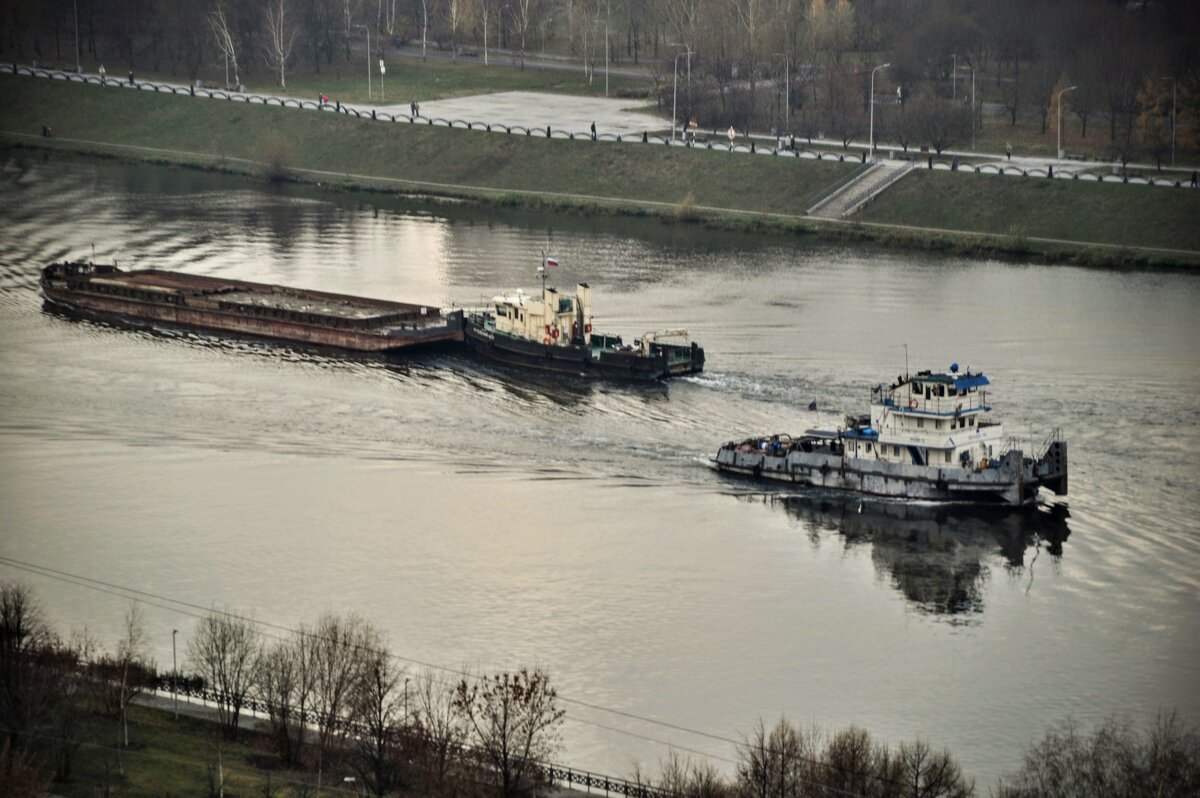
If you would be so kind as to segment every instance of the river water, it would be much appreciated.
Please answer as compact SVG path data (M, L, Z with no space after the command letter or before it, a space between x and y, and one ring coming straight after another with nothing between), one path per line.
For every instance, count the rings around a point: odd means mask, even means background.
M1200 722L1200 531L1197 524L1197 393L1200 388L1200 279L1183 273L1145 274L1005 262L708 231L647 221L434 205L140 165L6 153L0 183L0 495L0 555L202 606L227 605L284 626L312 620L321 610L358 611L381 626L398 655L453 668L546 667L567 702L561 762L624 776L636 761L652 770L671 744L729 770L732 746L685 729L736 739L762 715L835 729L857 723L889 743L919 737L949 748L982 787L1019 764L1022 748L1067 715L1087 725L1114 711L1142 723L1163 707ZM533 286L542 248L559 258L558 285L592 284L598 328L634 337L651 328L686 327L707 351L705 374L651 387L535 379L443 351L386 359L347 359L275 345L76 321L42 309L37 270L54 259L92 255L99 260L437 304L477 304L481 295ZM903 372L906 342L912 370L959 364L989 373L996 416L1035 445L1059 425L1070 442L1070 494L1027 514L986 514L761 490L711 473L706 461L725 440L757 432L796 431L866 409L870 386ZM29 581L61 630L86 626L112 646L126 600L0 564L0 577ZM150 655L169 668L172 628L186 640L193 617L147 605Z

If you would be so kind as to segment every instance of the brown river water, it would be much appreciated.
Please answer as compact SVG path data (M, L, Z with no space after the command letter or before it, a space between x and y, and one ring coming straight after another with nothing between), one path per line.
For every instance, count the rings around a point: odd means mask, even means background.
M1196 524L1200 369L1200 278L1186 273L1133 273L977 259L703 230L648 221L435 205L140 165L10 152L0 155L0 555L202 606L227 605L289 627L328 609L360 612L383 628L398 655L451 668L546 667L568 703L561 762L615 776L629 775L635 760L652 771L671 745L708 754L728 773L734 747L683 728L731 739L781 715L834 729L857 723L890 743L918 737L948 748L983 788L1018 765L1023 747L1068 715L1087 725L1114 711L1143 723L1164 707L1200 723L1200 525ZM54 259L96 259L426 303L469 305L500 291L534 287L540 249L558 257L557 284L591 283L598 328L633 338L650 329L685 326L708 353L705 374L650 387L537 378L473 361L452 350L367 360L185 332L121 328L47 313L37 290L38 268ZM902 372L906 342L912 369L965 365L990 375L995 414L1011 432L1038 443L1057 425L1070 442L1070 493L1027 513L995 514L762 489L712 473L707 462L723 441L755 433L800 430L866 408L870 387ZM3 564L0 577L30 582L60 630L84 626L113 645L126 600ZM186 638L195 618L162 605L145 607L152 657L170 668L172 628Z

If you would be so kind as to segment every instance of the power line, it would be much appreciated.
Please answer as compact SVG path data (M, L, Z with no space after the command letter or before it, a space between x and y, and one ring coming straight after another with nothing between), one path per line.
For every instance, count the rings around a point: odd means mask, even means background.
M141 601L151 606L201 619L213 614L297 636L345 645L344 641L334 641L302 628L295 628L254 618L214 607L207 608L194 603L0 555L0 564L122 598ZM749 747L749 743L720 735L578 699L557 695L558 699L566 703L729 744L737 748ZM681 746L644 735L573 716L567 716L570 720L683 751L730 764L737 764L737 760ZM388 650L382 651L358 644L352 644L355 649L459 676L465 679L480 679L478 674L401 655ZM845 768L808 757L787 754L807 763L846 772ZM893 786L896 781L876 774L854 772L858 776L864 776ZM780 754L786 753L763 746L763 753ZM265 637L279 641L287 641L283 637L263 633ZM166 604L175 604L189 609L180 609ZM154 600L135 599L136 595Z

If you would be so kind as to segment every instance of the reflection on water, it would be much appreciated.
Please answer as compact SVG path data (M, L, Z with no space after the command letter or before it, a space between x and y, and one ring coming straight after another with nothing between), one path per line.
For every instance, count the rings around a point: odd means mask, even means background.
M1049 560L1044 566L1056 570L1063 553L1063 544L1070 534L1066 504L1013 508L979 507L892 501L846 495L786 495L770 493L738 497L747 502L760 500L802 522L814 544L819 544L826 533L836 533L848 549L867 548L879 575L889 581L918 610L959 622L974 620L984 609L986 583L997 560L1011 580L1024 579L1033 586L1034 567L1044 551Z
M1200 280L1185 274L1132 274L889 251L631 220L434 204L57 155L0 159L0 508L0 552L169 594L202 605L230 602L280 624L306 621L333 605L378 620L400 648L421 661L503 667L545 663L565 694L734 738L757 715L863 726L893 742L918 736L949 747L981 785L1019 762L1021 747L1068 713L1087 723L1107 713L1165 706L1200 714L1200 527L1195 397L1200 393ZM561 286L584 280L595 287L598 324L631 338L655 327L686 327L707 352L706 373L656 386L585 383L507 370L446 349L367 359L187 331L131 330L42 312L36 277L45 263L92 253L99 259L367 296L449 305L533 285L538 250L558 255ZM996 411L1010 434L1029 436L1063 425L1071 445L1071 493L1059 507L1002 515L806 495L770 499L777 512L727 499L731 484L708 467L720 443L741 436L799 431L865 408L871 386L904 368L904 343L921 368L958 362L989 371ZM578 724L564 731L571 764L615 774L662 756L663 729L640 725L626 734ZM40 582L52 615L113 640L125 608L120 601ZM150 614L153 656L168 657L176 615Z

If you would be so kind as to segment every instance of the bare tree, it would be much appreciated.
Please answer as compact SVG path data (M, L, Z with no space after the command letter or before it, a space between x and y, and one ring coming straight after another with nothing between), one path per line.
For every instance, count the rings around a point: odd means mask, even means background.
M298 36L298 30L287 22L285 0L277 0L277 5L273 3L268 4L265 11L269 40L264 46L265 57L268 64L278 76L278 83L281 88L286 88L286 69L291 57L295 42Z
M213 11L209 14L208 21L218 48L228 60L233 70L235 85L241 84L239 67L237 57L237 38L230 25L224 2L218 2Z
M905 794L918 798L967 798L974 794L974 784L963 779L960 768L951 757L948 751L934 752L926 742L918 740L911 743L901 743L898 758L903 770L903 782L905 786Z
M784 717L768 733L761 717L738 750L736 790L740 798L794 798L804 794L805 785L813 782L815 777L809 764L815 760L815 732L811 735L803 734Z
M225 611L213 609L201 619L188 643L189 659L193 669L213 692L220 724L227 736L235 737L238 729L241 710L253 685L261 650L260 633L252 621Z
M927 143L939 154L945 149L965 140L970 134L970 112L956 103L927 95L912 102L906 113L912 115L914 128L919 139Z
M1071 719L1048 731L1042 740L1027 749L1021 770L1007 780L1002 780L996 791L997 798L1048 798L1067 795L1146 795L1175 798L1200 794L1200 732L1195 725L1185 725L1174 712L1159 714L1145 731L1137 729L1126 719L1111 717L1105 719L1089 734L1083 733Z
M473 740L494 772L504 798L510 798L527 788L536 775L535 762L548 758L557 749L559 728L565 713L557 705L557 694L544 671L523 669L515 673L503 673L480 677L470 683L465 679L460 681L455 692L455 707L467 721L472 731Z
M317 714L318 736L318 770L319 780L326 759L332 750L338 747L344 738L347 707L352 691L361 677L364 667L372 652L381 648L381 637L371 624L358 615L350 614L343 617L328 613L319 618L308 639L314 675L313 707Z
M431 671L426 671L417 678L412 695L413 708L412 727L417 746L415 759L421 771L421 778L433 795L446 796L455 792L450 782L454 779L455 765L460 761L468 731L463 716L456 710L454 689L439 682Z
M352 764L367 789L380 797L400 786L402 778L402 765L403 729L405 709L399 685L404 676L404 670L396 666L389 653L384 649L364 653L365 665L350 695L350 715L359 728L352 743Z
M3 581L0 585L0 725L5 733L10 748L15 749L21 745L23 734L29 731L42 715L45 701L49 698L41 688L40 681L34 667L36 654L53 643L53 635L45 619L44 612L27 585Z
M124 616L123 635L117 646L117 658L121 668L121 677L119 698L120 704L120 714L123 738L123 747L129 748L128 709L129 701L138 693L139 685L132 678L131 669L135 668L144 655L145 634L144 621L144 614L137 602L132 602Z
M295 638L277 643L263 654L259 661L255 681L255 694L266 707L280 759L286 764L298 764L301 760L304 742L306 711L312 699L314 676L309 647L303 637L303 628Z

